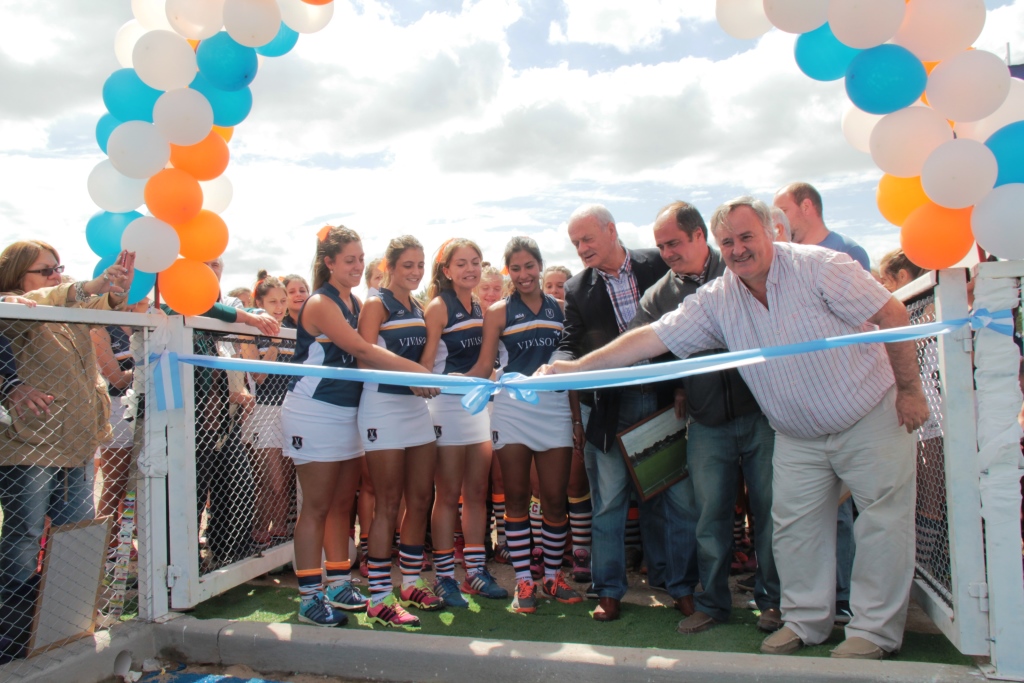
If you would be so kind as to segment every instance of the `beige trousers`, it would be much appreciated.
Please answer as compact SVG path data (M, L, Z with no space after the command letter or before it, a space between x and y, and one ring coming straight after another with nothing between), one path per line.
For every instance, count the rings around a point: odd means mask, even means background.
M781 584L782 619L807 645L824 642L832 633L835 607L836 513L842 483L848 487L860 513L854 525L856 552L853 568L850 604L854 617L846 628L846 637L863 637L887 651L899 650L902 640L914 568L915 536L915 459L916 437L898 425L895 409L895 388L891 389L877 406L853 426L841 433L810 439L791 438L778 433L775 446L773 488L773 548Z

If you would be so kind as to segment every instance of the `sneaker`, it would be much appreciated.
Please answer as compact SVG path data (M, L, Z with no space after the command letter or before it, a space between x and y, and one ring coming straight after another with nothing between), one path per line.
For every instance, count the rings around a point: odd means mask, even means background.
M572 576L573 580L578 583L590 583L592 579L590 564L590 555L589 551L583 548L578 548L573 551Z
M359 572L364 578L368 578L368 554L363 554L360 559L359 564Z
M434 585L434 593L444 601L445 606L449 607L468 608L469 604L461 592L459 585L453 577L444 576L437 579Z
M462 592L494 599L503 599L508 597L508 591L497 584L495 580L486 569L483 569L471 576L467 576L461 587Z
M543 548L534 548L531 553L530 567L530 571L534 581L540 581L544 575L544 565Z
M600 597L595 585L596 584L590 583L584 592L584 598L592 600L598 600Z
M562 572L558 571L553 579L545 579L543 583L543 589L545 594L564 604L575 604L583 601L583 597L569 586L566 582Z
M421 626L419 618L405 610L398 602L393 593L382 602L374 606L367 607L367 623L372 624L376 623L389 627L417 627Z
M840 601L837 601L835 607L835 617L834 622L837 624L846 624L850 622L853 616L853 614L851 610L849 601L844 600Z
M298 621L314 625L330 627L347 624L348 618L343 612L334 611L322 594L318 594L309 599L301 602L298 614Z
M508 543L500 543L495 550L493 560L498 563L507 565L511 563L511 559L507 544Z
M511 606L512 611L518 613L534 613L536 610L536 583L521 578L517 583L515 591L515 596Z
M342 610L359 612L365 610L367 605L367 598L358 589L354 587L351 581L346 581L336 586L326 586L325 595L327 601L331 606Z
M459 565L464 565L464 551L465 543L464 536L459 536L455 538L454 547L454 551L455 563Z
M400 603L402 607L414 607L421 610L428 611L441 610L445 605L444 600L436 595L431 587L420 577L415 584L403 586L400 592Z

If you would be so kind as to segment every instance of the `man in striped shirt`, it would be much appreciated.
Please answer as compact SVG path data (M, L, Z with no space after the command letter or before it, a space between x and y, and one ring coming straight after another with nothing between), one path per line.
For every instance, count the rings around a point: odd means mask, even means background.
M929 416L913 342L884 344L864 344L777 359L740 368L741 374L776 431L773 488L774 552L782 586L782 617L786 626L763 641L762 652L783 655L826 640L832 631L835 588L835 512L842 483L848 486L861 512L855 527L858 551L854 567L851 600L854 616L846 629L846 640L832 652L834 657L881 658L901 646L913 569L915 480L915 431ZM770 209L761 201L742 196L719 207L710 222L728 269L724 276L705 285L675 310L576 361L565 361L541 368L540 373L572 372L624 366L670 351L682 358L705 349L726 348L732 351L794 343L864 331L873 325L886 329L910 324L905 308L847 255L800 245L775 244Z

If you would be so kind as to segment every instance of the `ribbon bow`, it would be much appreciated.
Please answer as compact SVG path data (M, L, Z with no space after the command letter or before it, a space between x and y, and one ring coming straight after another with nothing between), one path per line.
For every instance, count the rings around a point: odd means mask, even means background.
M463 396L461 403L464 408L472 414L477 414L486 408L490 396L499 394L502 390L506 390L514 400L521 401L535 405L540 401L536 391L524 387L520 387L514 384L530 378L517 372L509 372L504 374L495 381L485 385L480 385L475 387Z

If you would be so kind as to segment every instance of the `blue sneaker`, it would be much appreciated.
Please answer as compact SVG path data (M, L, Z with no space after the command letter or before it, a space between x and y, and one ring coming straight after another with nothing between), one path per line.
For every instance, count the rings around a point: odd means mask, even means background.
M468 608L469 604L465 597L461 593L459 585L453 577L444 576L437 579L434 586L434 591L437 596L443 599L446 607Z
M299 621L313 625L330 627L347 624L348 618L344 613L334 611L321 593L308 600L302 600L298 614Z
M325 593L326 600L331 606L342 610L359 612L365 610L367 605L367 599L350 581L346 581L336 586L327 586Z
M508 597L508 591L499 585L486 569L482 569L472 576L467 576L461 587L461 591L473 595L480 595L487 598L496 599L504 599Z

